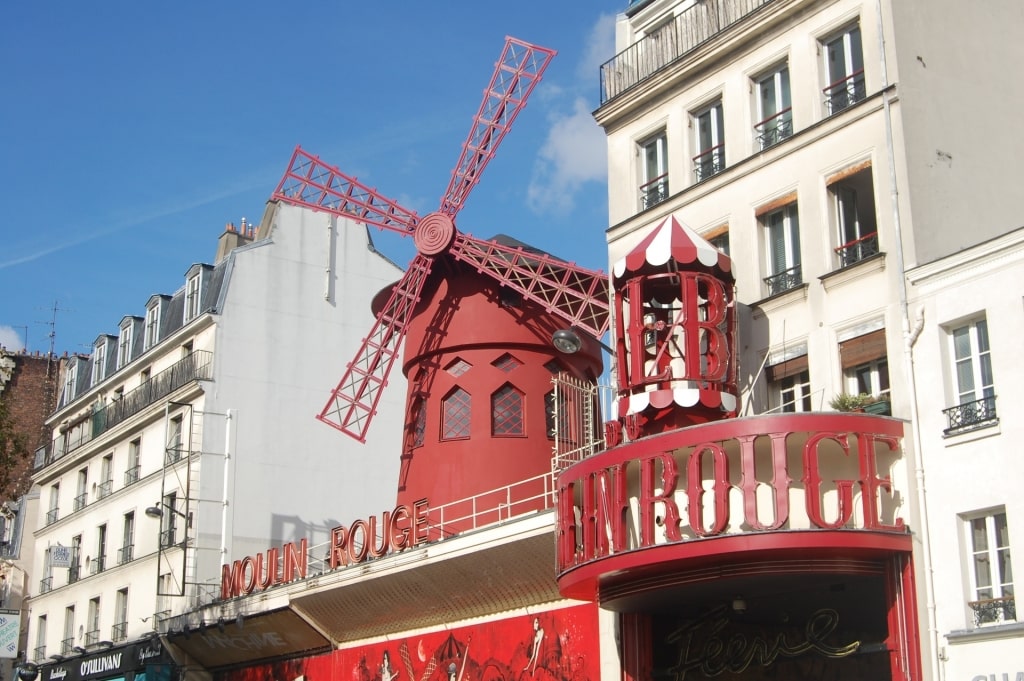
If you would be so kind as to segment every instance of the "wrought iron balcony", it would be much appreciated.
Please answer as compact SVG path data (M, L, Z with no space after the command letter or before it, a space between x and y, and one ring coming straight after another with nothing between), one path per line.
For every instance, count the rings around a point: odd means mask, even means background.
M773 296L797 287L802 284L802 273L800 264L783 271L765 278L763 280L767 287L768 291L768 296Z
M118 549L118 564L121 565L133 560L134 544L128 544Z
M126 487L137 482L140 477L141 465L136 465L126 470L125 475L125 481L124 483Z
M976 626L995 623L1016 621L1015 600L1013 596L1000 597L1002 598L986 599L967 603L973 611Z
M61 654L66 656L72 654L74 646L74 637L69 637L65 638L61 641Z
M112 625L111 632L111 640L114 642L120 642L126 640L127 636L127 621L122 621Z
M825 100L829 115L837 113L864 99L866 95L866 88L863 68L840 80L833 83L823 89Z
M97 485L97 495L100 500L111 494L113 490L113 480L109 479Z
M55 523L59 517L59 508L53 508L48 511L46 515L46 520L45 524L48 525Z
M665 173L640 186L640 190L641 210L646 209L660 203L668 198L669 193L668 174Z
M774 0L702 0L682 12L671 21L647 35L618 54L600 67L601 91L601 106L652 76L666 67L683 59L693 50L711 38L746 19Z
M160 547L166 548L174 546L176 542L175 540L176 536L176 529L172 527L171 528L160 531Z
M993 395L942 410L947 419L947 428L942 432L946 435L954 434L987 425L997 420L996 403L996 396Z
M834 249L839 259L841 269L847 267L879 253L878 235L876 231L857 239L842 245Z
M38 646L33 649L33 661L37 663L41 663L47 659L46 650L46 645Z
M88 646L96 645L100 641L99 631L98 629L94 629L85 632L85 645Z
M86 492L78 495L74 498L73 505L73 511L76 512L84 508L87 504L87 500L88 496Z
M703 151L693 158L695 182L700 182L705 179L720 172L725 168L724 147L723 143Z
M754 126L755 137L760 149L764 150L792 136L793 132L792 115L791 106L761 121Z
M44 594L49 592L52 590L53 578L48 576L47 578L43 578L40 582L39 591L40 594Z
M95 558L90 561L90 574L97 574L103 572L105 569L105 556L102 555Z

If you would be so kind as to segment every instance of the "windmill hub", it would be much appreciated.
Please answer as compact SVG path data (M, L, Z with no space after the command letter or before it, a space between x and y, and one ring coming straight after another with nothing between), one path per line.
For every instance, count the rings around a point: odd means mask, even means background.
M425 256L435 256L448 250L455 238L455 226L451 217L441 212L433 212L422 219L416 227L413 237L418 251Z

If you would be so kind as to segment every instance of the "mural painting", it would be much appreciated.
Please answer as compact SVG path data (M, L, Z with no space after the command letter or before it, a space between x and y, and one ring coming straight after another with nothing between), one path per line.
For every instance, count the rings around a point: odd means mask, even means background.
M474 625L415 635L298 659L261 664L220 674L217 681L596 681L599 676L599 655L597 609L591 605L581 605Z

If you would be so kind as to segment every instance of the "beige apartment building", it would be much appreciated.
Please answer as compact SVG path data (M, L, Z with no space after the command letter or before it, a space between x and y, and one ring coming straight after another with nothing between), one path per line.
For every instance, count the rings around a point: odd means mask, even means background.
M637 0L616 21L616 56L601 66L601 103L594 115L608 136L609 261L615 263L667 217L672 215L731 256L740 306L742 414L830 410L837 396L868 394L867 410L907 421L904 472L915 488L898 500L913 536L923 677L930 679L1022 678L1024 672L1024 629L1016 618L1012 567L1024 524L1024 505L1013 488L1024 468L1017 456L1022 430L1010 416L1024 401L1019 354L1024 327L1021 188L1016 168L1024 150L1018 122L1024 87L1013 66L1024 62L1024 48L1015 36L1024 25L1024 5L1006 0L979 4L882 0Z

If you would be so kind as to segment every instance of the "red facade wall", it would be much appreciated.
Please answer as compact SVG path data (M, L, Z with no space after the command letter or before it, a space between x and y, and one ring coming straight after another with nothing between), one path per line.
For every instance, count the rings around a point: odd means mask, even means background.
M0 400L5 404L14 432L24 437L28 450L27 456L11 463L3 478L4 483L0 488L0 500L12 500L18 498L29 489L32 464L32 455L37 448L45 444L49 438L44 423L56 402L56 392L59 358L39 354L33 355L26 354L6 355L15 365L8 380L0 388Z
M539 613L405 637L310 657L253 666L224 673L216 677L219 681L313 681L596 681L599 677L600 654L596 605L581 605Z

